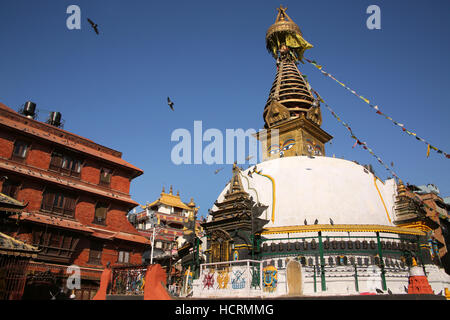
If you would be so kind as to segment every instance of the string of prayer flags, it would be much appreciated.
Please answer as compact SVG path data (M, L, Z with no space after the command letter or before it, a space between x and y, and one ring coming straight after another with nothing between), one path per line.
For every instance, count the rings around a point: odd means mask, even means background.
M397 126L401 128L403 132L407 133L407 134L416 138L416 140L420 141L427 144L427 157L429 157L430 148L434 150L439 154L443 154L446 158L450 159L450 154L447 153L430 144L429 142L424 139L420 137L415 133L410 131L405 128L404 124L398 122L393 119L382 112L380 110L378 106L371 103L370 100L360 95L352 89L343 83L338 80L329 73L324 71L322 65L318 65L316 61L305 58L306 61L311 64L315 67L324 75L332 79L343 87L362 100L371 107L371 108L375 110L375 113L384 117L389 120Z
M321 97L313 88L312 90L319 100L319 101L323 103L333 116L335 118L349 131L352 139L355 139L355 144L352 146L354 147L357 145L361 145L363 149L367 150L372 156L376 158L379 163L386 168L386 170L390 172L392 176L396 177L398 180L399 178L395 172L384 163L380 157L376 155L372 149L368 146L366 142L361 141L353 132L350 126L339 117L334 111Z

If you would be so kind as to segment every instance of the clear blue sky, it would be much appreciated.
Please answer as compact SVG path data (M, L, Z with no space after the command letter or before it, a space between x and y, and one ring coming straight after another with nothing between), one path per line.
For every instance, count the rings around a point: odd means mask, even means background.
M450 2L446 0L420 1L374 1L356 0L326 1L184 1L61 1L1 0L0 5L0 102L16 109L27 100L36 101L38 110L60 110L65 120L65 129L122 152L124 159L144 170L144 174L132 182L131 197L142 204L157 199L163 185L179 190L185 202L192 197L201 208L200 214L205 215L231 176L230 164L216 175L214 171L224 165L173 165L169 156L175 143L170 141L172 131L178 128L192 129L194 120L203 120L203 128L263 128L262 112L276 71L273 58L266 52L264 39L266 30L275 20L277 7L281 4L288 7L287 12L300 27L305 38L315 46L305 54L322 64L328 72L380 106L381 110L445 152L450 153L450 107ZM426 145L409 136L330 79L325 77L309 64L299 66L312 85L330 105L375 152L387 165L394 161L394 170L404 181L418 185L432 183L437 184L442 196L450 196L449 166L450 160L432 151L430 157L426 159ZM326 149L327 154L372 165L379 176L384 179L390 174L367 152L359 147L351 148L354 142L343 127L323 108L323 128L335 137ZM82 30L67 30L66 25L66 9L71 3L81 7ZM375 3L381 8L381 30L368 30L366 8ZM85 20L89 17L99 24L100 36L96 35ZM168 95L175 103L176 112L172 112L165 103ZM39 120L45 121L47 114L41 111Z

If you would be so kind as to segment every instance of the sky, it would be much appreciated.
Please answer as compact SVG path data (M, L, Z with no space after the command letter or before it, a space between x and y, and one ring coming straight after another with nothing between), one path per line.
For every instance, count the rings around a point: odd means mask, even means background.
M170 140L174 130L181 128L193 132L194 121L202 121L202 129L261 129L264 124L262 114L276 72L275 61L265 49L265 32L274 21L280 4L287 7L287 14L299 25L305 39L315 46L305 53L306 57L317 61L326 71L375 104L386 114L446 153L450 153L449 103L450 99L450 4L449 0L411 1L320 0L316 1L143 1L91 0L87 1L21 0L1 0L0 8L0 102L16 110L27 100L36 102L40 121L45 121L49 111L60 111L64 120L64 129L121 152L126 161L144 170L144 174L132 181L130 193L132 198L141 204L157 200L163 187L179 191L183 201L189 202L191 196L200 208L199 215L204 217L231 177L231 164L174 164L171 158L172 149L178 143ZM450 196L449 159L433 151L426 157L427 146L377 114L366 104L309 64L299 64L300 70L328 104L350 126L357 137L371 148L405 182L416 185L435 184L443 197ZM335 138L325 146L327 155L372 165L377 176L385 180L391 175L371 154L355 144L348 132L326 109L322 108L323 123L321 127ZM366 11L369 5L379 5L381 16L381 29L368 30L366 22L370 15ZM78 5L81 11L81 29L68 30L66 20L72 15L65 12L70 5ZM86 18L98 23L100 34L96 35ZM174 102L175 111L170 110L166 100L169 95Z

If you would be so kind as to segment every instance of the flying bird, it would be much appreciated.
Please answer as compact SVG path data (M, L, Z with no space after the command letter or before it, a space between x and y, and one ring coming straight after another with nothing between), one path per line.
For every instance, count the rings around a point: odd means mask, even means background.
M172 111L174 111L173 105L175 104L169 99L171 98L167 97L168 104Z
M316 226L318 223L318 219L316 219L314 223Z
M88 19L88 23L89 22L96 33L98 36L99 32L98 29L98 25L94 23L91 19L88 18L87 21Z
M216 170L215 171L214 173L216 174L222 170L223 168L224 167L220 168Z
M334 221L330 218L330 224L333 225L334 225Z
M246 161L248 161L254 157L252 156L248 156L247 158L246 156Z

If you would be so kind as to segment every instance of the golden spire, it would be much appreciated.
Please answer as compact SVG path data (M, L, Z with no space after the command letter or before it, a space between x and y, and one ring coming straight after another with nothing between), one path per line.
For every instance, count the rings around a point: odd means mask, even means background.
M279 7L281 8L277 8L278 12L275 23L270 26L266 34L266 49L272 54L275 59L278 59L279 53L289 53L295 61L302 61L304 51L313 47L313 46L303 39L302 32L298 26L286 13L287 8Z
M404 185L402 180L400 179L399 178L399 183L397 188L398 194L398 196L405 196L406 194L406 187Z
M169 194L173 195L173 189L171 184Z
M191 198L189 204L188 202L188 206L194 208L196 205L194 201L193 202L193 198Z

